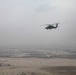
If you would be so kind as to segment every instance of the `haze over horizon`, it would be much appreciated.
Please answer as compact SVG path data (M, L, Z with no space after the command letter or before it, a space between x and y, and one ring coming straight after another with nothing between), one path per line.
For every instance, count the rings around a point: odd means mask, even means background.
M76 18L76 0L6 0L8 1L4 0L0 0L0 46L16 46L14 45L18 46L23 45L23 46L28 45L42 45L46 46L44 45L55 46L53 45L60 46L75 46L76 44L76 20L75 22ZM47 30L46 31L45 26L41 26L39 25L47 24L58 23L56 22L60 23L58 28L56 29L51 30Z

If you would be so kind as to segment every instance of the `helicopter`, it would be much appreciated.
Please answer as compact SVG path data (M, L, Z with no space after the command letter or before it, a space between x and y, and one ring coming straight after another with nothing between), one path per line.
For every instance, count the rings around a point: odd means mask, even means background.
M57 28L59 23L56 23L52 24L45 24L48 26L44 28L48 30L49 28L51 30L52 29L56 29ZM54 26L55 25L57 26Z

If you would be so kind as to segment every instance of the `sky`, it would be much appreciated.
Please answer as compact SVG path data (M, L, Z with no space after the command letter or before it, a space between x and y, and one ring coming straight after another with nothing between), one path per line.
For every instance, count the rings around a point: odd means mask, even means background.
M23 45L23 46L27 45L43 45L56 46L54 45L59 46L75 46L76 44L76 0L0 0L0 46L13 46L20 45L18 46ZM60 23L58 28L56 29L50 30L46 30L45 27L47 26L40 26L45 24L49 24L58 23L56 22Z

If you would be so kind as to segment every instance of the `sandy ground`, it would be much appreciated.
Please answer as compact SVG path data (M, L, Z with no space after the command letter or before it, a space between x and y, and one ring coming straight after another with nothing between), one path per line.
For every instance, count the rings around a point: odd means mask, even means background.
M6 64L10 64L12 66L0 66L0 75L76 75L76 60L72 59L74 60L70 59L49 59L35 58L0 58L0 63Z

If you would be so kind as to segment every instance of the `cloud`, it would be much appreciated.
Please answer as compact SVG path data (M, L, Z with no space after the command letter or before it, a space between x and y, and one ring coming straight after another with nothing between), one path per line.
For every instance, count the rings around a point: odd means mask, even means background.
M32 3L30 3L34 11L39 12L46 12L57 8L57 7L53 5L53 1L51 0L31 0L31 2ZM30 0L29 0L29 1L30 1Z
M51 4L44 4L40 5L37 9L34 10L37 12L46 12L54 9L57 8L49 5Z

